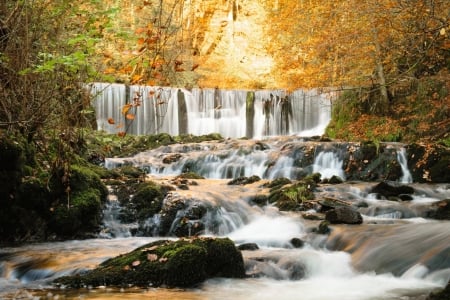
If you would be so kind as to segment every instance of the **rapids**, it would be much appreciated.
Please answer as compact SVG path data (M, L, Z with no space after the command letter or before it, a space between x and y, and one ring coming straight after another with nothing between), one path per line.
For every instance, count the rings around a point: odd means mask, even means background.
M445 286L450 277L450 221L435 221L421 217L419 207L450 197L449 185L435 185L413 184L417 193L411 203L394 203L375 199L368 191L372 183L345 183L337 185L322 185L317 193L334 193L356 202L365 201L369 204L363 211L364 225L334 225L329 236L315 233L317 222L305 219L296 212L281 212L271 206L258 207L247 200L251 194L265 192L259 183L243 186L229 186L226 179L203 179L188 190L176 190L172 196L196 198L222 207L221 213L214 215L215 221L223 224L220 236L228 236L238 244L257 243L260 249L255 251L243 251L246 271L250 277L246 279L212 279L195 288L185 290L158 288L139 289L135 288L118 289L110 287L89 288L80 290L55 289L50 283L52 279L65 275L78 273L92 268L106 259L129 251L160 237L139 237L126 233L128 224L123 224L123 228L115 228L117 237L85 240L31 244L17 247L0 248L0 282L2 299L134 299L225 299L291 299L418 299L431 291ZM373 214L378 204L396 211L407 210L416 211L415 215L401 217L397 214ZM304 247L295 249L289 241L293 238L304 240ZM106 227L115 213L112 209L112 215L105 214ZM157 181L166 181L170 176L151 178Z
M369 300L422 300L431 292L444 287L450 279L450 222L429 219L430 207L436 202L450 198L450 184L413 184L403 146L398 144L388 145L389 152L402 168L398 182L415 188L411 201L390 201L370 192L376 182L350 181L351 173L343 168L343 161L356 151L352 144L318 143L300 136L321 134L330 118L329 99L314 92L297 91L289 95L291 107L282 113L280 99L287 96L283 91L254 91L254 118L249 121L245 116L248 91L191 90L95 84L92 91L98 95L96 102L97 122L99 129L115 132L122 130L117 124L127 122L121 113L122 106L139 93L141 104L137 108L135 121L128 124L131 132L138 134L162 132L178 135L187 121L188 133L199 134L218 132L229 138L223 141L165 146L125 158L106 158L105 167L110 168L129 163L144 169L149 179L167 184L179 173L193 171L205 177L186 190L177 189L168 194L165 200L188 199L207 203L210 208L201 220L205 225L204 236L229 236L236 244L257 243L259 250L242 250L248 279L214 278L190 289L89 287L76 290L53 287L51 281L58 277L90 270L106 259L128 252L146 243L162 238L158 236L136 236L135 224L122 224L117 217L121 208L115 196L111 194L104 211L104 228L96 239L28 244L0 249L0 299L234 299ZM360 225L332 225L330 235L319 234L316 229L320 221L306 218L307 213L314 215L317 211L299 212L282 212L272 205L258 206L251 201L252 196L270 193L261 183L280 177L294 179L319 171L324 179L337 175L345 181L340 184L320 184L315 193L318 198L328 197L349 202L358 207L364 222ZM227 185L231 178L258 175L262 181L246 185ZM161 219L156 215L145 221L150 233L156 233ZM184 99L187 115L179 117L179 99ZM303 240L304 247L294 248L292 238ZM259 141L252 139L232 139L241 136L264 138ZM287 123L280 120L281 113L290 115Z

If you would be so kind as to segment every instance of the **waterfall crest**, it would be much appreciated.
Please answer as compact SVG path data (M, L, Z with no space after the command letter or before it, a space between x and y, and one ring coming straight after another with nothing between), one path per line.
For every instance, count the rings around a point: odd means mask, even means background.
M242 137L259 138L266 136L293 135L313 136L323 134L325 128L331 118L331 101L329 95L321 94L316 90L297 90L291 93L282 90L260 91L205 89L196 88L189 90L177 88L143 86L102 83L92 83L91 88L94 98L98 130L103 130L109 133L117 133L123 131L137 135L164 133L175 135L185 134L202 135L212 133L220 133L223 137L238 138ZM126 118L126 114L122 114L124 105L138 102L138 105L132 107L130 111L133 115L132 120Z

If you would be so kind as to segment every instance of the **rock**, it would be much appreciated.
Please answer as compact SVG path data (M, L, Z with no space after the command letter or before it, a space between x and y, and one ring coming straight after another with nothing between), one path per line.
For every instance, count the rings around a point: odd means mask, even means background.
M234 278L243 278L245 274L244 264L241 252L237 249L232 241L226 238L200 238L195 239L185 239L174 241L161 240L140 247L130 252L108 260L93 270L78 275L61 277L55 280L54 284L75 288L90 286L133 286L146 287L151 286L155 287L163 285L170 287L188 287L196 285L209 278L217 277Z
M228 185L242 185L251 184L255 182L259 181L262 179L259 177L260 176L254 175L250 177L239 177L232 180L228 182Z
M446 300L450 299L450 283L448 283L446 287L442 290L438 292L435 292L429 295L426 299L427 300Z
M266 206L269 202L268 196L263 194L259 194L254 196L249 199L250 202L255 204L259 206Z
M240 250L254 251L259 249L258 245L255 243L246 243L239 245L237 248Z
M327 211L324 219L332 224L361 224L363 221L361 214L352 208L350 207L342 206L344 207L338 207L334 209Z
M441 220L450 220L450 199L446 199L432 204L431 209L433 210L429 215L428 217L431 218Z
M164 157L162 161L165 164L170 164L179 161L181 159L182 155L178 153L173 153L175 154L170 154Z
M304 245L304 241L298 238L292 238L290 241L290 242L294 248L302 248Z
M352 204L347 202L336 198L328 197L324 197L324 198L319 200L318 203L322 206L321 211L322 212L324 212L334 208L345 206L349 206Z
M292 182L291 180L285 177L281 177L273 180L264 185L264 186L269 188L272 190L270 191L279 189L283 186L289 184L293 183Z
M343 179L341 177L334 175L327 181L331 184L338 184L343 183Z
M436 144L420 144L414 143L407 146L408 156L408 165L410 165L410 171L413 177L414 182L424 182L443 183L450 182L450 148L447 146Z
M309 212L302 212L302 217L306 220L322 220L324 219L324 215L321 213L311 212L307 211Z
M395 186L392 184L387 183L383 181L378 184L371 189L370 193L376 193L382 196L387 199L390 197L399 197L399 195L412 194L414 193L414 189L411 187L404 185L399 185Z
M321 222L318 227L316 232L320 234L326 234L330 233L331 230L330 230L329 226L330 222L325 220Z

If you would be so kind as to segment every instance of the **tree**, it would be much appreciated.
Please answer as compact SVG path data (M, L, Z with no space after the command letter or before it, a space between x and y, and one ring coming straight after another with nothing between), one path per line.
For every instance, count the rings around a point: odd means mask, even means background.
M267 33L275 38L276 42L270 44L268 50L274 57L278 57L279 70L274 71L284 75L282 79L294 87L324 87L329 86L347 88L365 86L372 98L368 112L384 114L389 110L388 88L391 84L402 79L436 73L443 68L448 68L449 50L449 42L448 38L450 9L446 1L442 0L433 1L421 0L408 1L404 0L322 1L313 0L305 1L278 0L278 5L271 16L274 25ZM266 3L268 9L273 9L270 3Z

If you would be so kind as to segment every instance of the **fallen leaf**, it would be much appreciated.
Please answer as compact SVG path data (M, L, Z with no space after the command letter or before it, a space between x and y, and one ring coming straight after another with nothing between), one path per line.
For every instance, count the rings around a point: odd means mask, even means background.
M147 257L148 260L152 262L158 260L158 256L155 254L148 254Z

